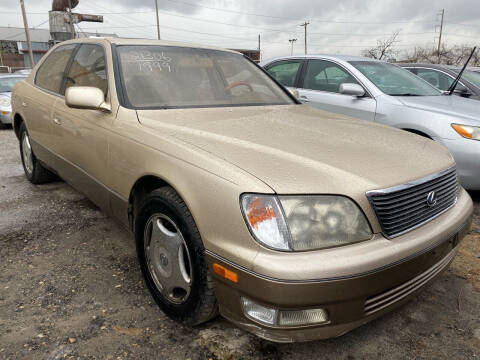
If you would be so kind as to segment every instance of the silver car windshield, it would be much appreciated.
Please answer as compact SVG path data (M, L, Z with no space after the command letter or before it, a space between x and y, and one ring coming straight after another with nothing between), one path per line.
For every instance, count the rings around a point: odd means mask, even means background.
M294 104L291 97L262 71L241 55L224 51L172 46L163 46L149 45L137 46L122 45L117 47L123 87L128 101L133 108L178 108L201 107L271 105Z
M437 96L442 95L442 93L425 81L413 74L409 71L394 65L388 63L369 61L351 61L350 64L352 65L364 75L385 94L393 96Z
M0 77L0 93L3 92L11 92L15 84L19 81L24 79L24 77Z

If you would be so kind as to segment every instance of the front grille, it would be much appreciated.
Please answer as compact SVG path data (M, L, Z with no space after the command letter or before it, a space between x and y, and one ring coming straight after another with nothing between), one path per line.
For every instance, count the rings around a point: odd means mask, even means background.
M431 220L447 210L455 204L457 198L458 186L456 168L454 167L436 174L402 185L380 190L374 190L367 192L367 196L376 214L384 235L390 238L400 235L421 225ZM430 200L436 200L434 204L426 199L430 194ZM432 199L432 192L434 195Z
M410 280L394 288L374 296L368 298L365 302L364 310L366 315L370 315L383 309L406 297L425 284L443 270L450 262L456 254L456 250L454 249L444 258L424 272Z

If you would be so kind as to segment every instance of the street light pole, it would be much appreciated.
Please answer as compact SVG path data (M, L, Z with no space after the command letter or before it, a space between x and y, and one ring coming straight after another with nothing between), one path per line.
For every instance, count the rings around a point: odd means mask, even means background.
M20 2L23 18L24 25L28 50L29 52L30 63L30 67L33 68L35 65L33 55L30 38L26 13L24 4L24 0L20 0Z
M293 55L293 50L294 42L298 41L297 40L296 38L292 39L289 39L289 41L291 44L291 55Z

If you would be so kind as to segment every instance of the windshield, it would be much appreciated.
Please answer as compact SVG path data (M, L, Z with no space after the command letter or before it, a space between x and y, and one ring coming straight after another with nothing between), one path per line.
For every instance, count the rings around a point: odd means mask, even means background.
M409 71L394 65L388 63L369 61L351 61L350 63L373 83L383 92L388 95L395 96L433 96L442 95L441 92L426 82Z
M134 108L177 108L200 107L266 105L294 104L294 102L281 88L264 73L241 55L222 51L183 47L150 45L132 46L117 46L123 85L127 99Z
M480 88L480 73L478 72L471 71L467 70L466 69L462 75L462 79L465 79L470 82L476 86Z
M24 79L24 77L0 77L0 92L11 92L15 83L19 81Z

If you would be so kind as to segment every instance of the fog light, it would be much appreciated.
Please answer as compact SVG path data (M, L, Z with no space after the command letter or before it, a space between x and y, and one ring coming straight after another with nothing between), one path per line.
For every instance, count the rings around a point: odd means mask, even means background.
M241 298L241 301L244 313L248 318L266 325L282 327L288 327L324 324L329 322L327 312L323 309L319 308L319 309L293 310L280 310L264 306L246 298Z
M246 298L241 298L243 309L246 316L256 321L266 324L271 325L275 325L277 320L278 314L278 310L266 307L256 303Z
M281 326L298 326L315 324L328 323L328 315L324 309L306 309L308 310L286 311L280 311L279 316L279 320L278 324Z

